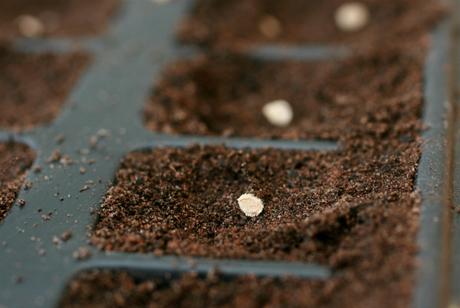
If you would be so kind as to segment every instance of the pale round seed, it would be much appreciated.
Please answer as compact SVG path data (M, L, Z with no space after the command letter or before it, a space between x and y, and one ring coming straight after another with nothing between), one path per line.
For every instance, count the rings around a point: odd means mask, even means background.
M267 15L262 18L259 23L259 31L266 37L270 39L274 39L278 37L281 34L282 30L282 26L280 22L277 18L273 16Z
M246 216L251 217L255 217L259 215L260 215L264 208L263 201L252 194L243 194L238 198L238 202L239 208L243 211Z
M335 14L335 21L338 28L343 31L348 32L353 32L358 31L364 28L368 24L370 16L368 9L364 4L357 2L348 2L350 3L345 3L338 7Z
M265 117L268 121L270 123L275 126L283 127L287 126L292 122L293 118L293 110L291 106L287 101L283 100L275 100L264 105L262 112Z
M45 31L45 27L42 21L39 19L33 16L29 15L22 15L17 18L17 21L18 29L21 34L22 35L26 37L35 37L43 35Z

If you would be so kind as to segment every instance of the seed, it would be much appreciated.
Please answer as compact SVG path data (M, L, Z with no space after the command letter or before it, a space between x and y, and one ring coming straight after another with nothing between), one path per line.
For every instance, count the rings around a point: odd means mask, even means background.
M336 11L335 16L335 20L336 24L340 30L347 32L351 32L358 31L365 27L369 21L369 13L368 9L364 4L357 2L349 2L341 5Z
M242 194L238 199L239 208L243 211L246 216L253 217L258 216L263 210L264 206L262 200L258 198L252 194Z
M24 36L27 37L35 37L43 35L45 31L45 27L41 20L33 16L29 15L22 15L17 18L19 32Z
M278 100L267 103L263 108L262 113L266 118L272 125L277 126L283 127L287 126L292 122L293 116L293 111L291 105L287 101L283 100Z
M274 39L280 35L282 31L282 27L280 21L276 18L273 16L267 15L262 18L259 23L259 31L266 37L270 39Z

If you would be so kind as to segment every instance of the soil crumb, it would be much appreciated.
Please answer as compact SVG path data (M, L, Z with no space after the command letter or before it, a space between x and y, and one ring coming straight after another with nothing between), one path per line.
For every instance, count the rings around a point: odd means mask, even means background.
M26 173L31 166L35 158L35 155L33 151L25 145L13 143L0 143L0 222L5 218L9 210L13 206L21 187L24 182ZM24 204L21 206L29 206Z
M48 124L56 117L70 92L79 79L89 60L88 56L79 52L67 54L27 54L13 51L7 47L0 45L0 66L2 70L0 77L0 102L1 106L0 121L0 127L16 130L30 129L34 126Z

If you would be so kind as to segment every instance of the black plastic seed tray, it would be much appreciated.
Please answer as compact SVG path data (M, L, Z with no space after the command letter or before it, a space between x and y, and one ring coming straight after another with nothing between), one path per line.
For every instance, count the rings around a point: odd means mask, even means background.
M28 203L25 207L13 207L8 216L0 225L0 306L13 307L51 307L57 304L68 281L81 270L100 268L129 271L135 275L144 277L165 274L178 274L192 270L203 274L217 267L225 275L233 276L251 273L262 276L278 276L289 275L310 279L324 279L334 274L327 268L313 264L232 260L218 260L169 256L159 257L151 254L105 253L91 247L91 259L77 260L72 255L81 247L88 247L87 233L95 218L91 213L97 208L113 178L121 158L134 150L164 146L182 147L194 144L224 144L230 147L272 148L335 151L340 145L332 142L310 141L286 141L190 136L172 136L150 132L143 127L141 113L152 84L164 65L176 59L189 56L200 51L185 47L178 47L174 42L174 29L190 5L190 1L173 1L167 4L157 5L148 0L128 0L124 5L108 33L100 38L74 40L60 39L30 39L17 41L15 47L23 51L40 53L46 51L65 52L75 48L83 48L93 55L93 62L69 97L65 109L52 125L38 128L28 133L15 133L3 131L0 135L2 141L13 140L26 143L37 151L36 164L43 168L41 173L30 172L27 180L32 183L32 188L22 190L19 197ZM417 185L423 196L421 226L419 239L421 264L413 304L417 307L435 307L442 301L443 261L446 244L444 240L445 195L446 181L447 129L445 125L449 99L446 74L443 68L448 62L450 24L445 22L434 32L432 48L426 63L425 76L425 122L429 128L424 134L423 152L418 173ZM344 47L309 46L290 48L264 46L248 52L253 57L275 60L282 58L313 60L346 57L349 51ZM45 163L56 148L78 161L95 161L84 174L80 174L79 163L67 166ZM66 231L71 231L73 236L69 241L57 247L52 241L53 237ZM65 135L65 142L56 145L55 136ZM50 221L43 221L40 213L52 213ZM95 135L100 137L96 145L91 146L90 141ZM88 190L80 191L89 181L95 181Z
M451 244L448 249L450 254L446 261L449 280L446 282L448 293L446 294L450 305L454 307L460 305L460 267L458 261L460 257L460 162L460 134L459 111L460 111L459 100L458 84L460 76L460 47L459 43L460 35L460 2L455 1L455 12L453 24L454 31L452 36L454 41L452 48L452 62L451 83L456 91L452 94L448 120L450 124L449 126L451 155L450 163L447 170L451 170L452 184L448 186L449 196L447 202L453 210L452 215L448 217L448 221L452 223L448 228L447 234L445 235Z

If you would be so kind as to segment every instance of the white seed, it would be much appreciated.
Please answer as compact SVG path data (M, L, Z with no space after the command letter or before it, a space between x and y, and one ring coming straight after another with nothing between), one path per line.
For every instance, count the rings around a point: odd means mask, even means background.
M242 194L238 199L239 208L243 211L245 215L251 217L255 217L259 215L263 210L264 206L262 200L258 198L252 194Z
M365 27L368 24L370 15L368 9L364 4L357 2L350 2L342 4L336 11L335 16L335 21L338 28L343 31L348 32L353 32L358 31Z
M267 15L262 18L259 23L259 31L266 37L270 39L274 39L280 35L282 31L282 27L280 21L276 18L273 16Z
M262 112L268 121L273 125L283 127L288 126L292 122L293 118L293 111L291 105L287 101L283 100L275 100L264 105Z
M21 34L22 35L26 37L35 37L43 35L45 31L45 27L42 21L39 19L33 16L29 15L22 15L17 18L18 29Z

